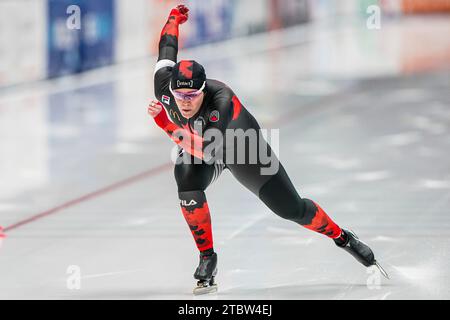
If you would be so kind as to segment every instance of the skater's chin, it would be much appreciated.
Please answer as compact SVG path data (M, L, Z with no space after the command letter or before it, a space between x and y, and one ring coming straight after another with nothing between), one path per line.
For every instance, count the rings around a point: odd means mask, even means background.
M191 118L193 116L192 112L185 111L181 111L182 116L187 119Z
M197 110L191 109L185 109L181 108L180 111L183 117L187 119L191 118L195 115L196 111Z

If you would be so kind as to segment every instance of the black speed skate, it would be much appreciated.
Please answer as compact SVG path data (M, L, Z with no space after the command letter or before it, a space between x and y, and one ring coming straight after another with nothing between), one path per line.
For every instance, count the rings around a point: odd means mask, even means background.
M217 254L215 253L207 255L200 253L200 260L199 265L196 270L194 274L194 278L198 280L196 289L194 287L193 293L196 295L217 292L217 285L214 280L217 273Z
M367 267L373 266L373 265L377 267L383 276L389 279L389 277L387 273L376 260L373 252L367 244L360 240L354 232L347 230L342 229L344 235L339 238L334 240L337 246L342 248L346 251L350 253L354 258L362 264Z

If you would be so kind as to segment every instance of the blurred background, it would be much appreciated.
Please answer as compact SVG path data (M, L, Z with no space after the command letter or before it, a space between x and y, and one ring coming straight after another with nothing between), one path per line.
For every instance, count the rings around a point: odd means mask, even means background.
M98 0L94 1L76 0L2 0L1 4L0 29L1 53L0 60L0 86L4 87L81 72L105 66L148 57L156 53L161 25L166 21L167 12L178 2L165 1L134 0L132 4L124 0ZM374 12L371 6L376 5L382 14L383 26L389 26L410 16L419 14L439 16L443 22L448 18L449 4L447 0L422 1L418 0L346 0L337 2L324 0L266 0L236 1L214 0L206 5L199 1L184 1L191 9L191 23L184 25L181 40L182 48L187 48L291 27L304 24L323 25L330 29L342 26L364 27L359 30L358 49L377 54L384 50L388 52L375 58L393 60L393 51L399 55L404 51L412 52L401 62L392 62L398 70L409 72L429 68L434 64L448 63L448 49L444 34L448 29L445 23L436 33L426 18L414 26L417 37L400 36L407 30L394 30L398 33L388 32L367 32L364 23ZM442 36L442 41L429 41L431 51L441 54L427 64L425 58L419 49L428 34L435 37ZM66 24L74 12L71 6L77 6L80 11L80 22L77 29L70 29ZM318 62L325 65L328 57L324 55Z
M450 200L450 0L212 0L208 1L104 0L0 0L0 227L0 298L189 298L197 256L193 242L179 210L170 157L171 143L146 115L146 106L153 97L153 74L160 32L172 7L182 2L190 8L190 20L180 27L179 59L192 58L205 65L207 76L228 83L263 127L280 129L280 158L302 194L320 202L338 222L351 226L373 245L395 280L378 291L366 289L366 273L323 240L275 217L226 173L209 192L218 250L223 253L222 296L226 298L377 298L449 298ZM83 291L66 288L67 266L79 265L83 273ZM281 264L278 256L300 249L299 256ZM159 275L169 270L174 282L168 285ZM305 268L315 272L312 278L302 273ZM184 262L169 262L173 253ZM325 250L331 254L325 257L316 253Z

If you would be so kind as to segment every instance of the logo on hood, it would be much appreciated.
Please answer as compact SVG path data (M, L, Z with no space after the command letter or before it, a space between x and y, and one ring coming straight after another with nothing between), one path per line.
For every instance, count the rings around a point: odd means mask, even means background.
M178 89L180 87L190 87L192 88L194 83L193 80L185 81L181 80L177 80L177 85Z

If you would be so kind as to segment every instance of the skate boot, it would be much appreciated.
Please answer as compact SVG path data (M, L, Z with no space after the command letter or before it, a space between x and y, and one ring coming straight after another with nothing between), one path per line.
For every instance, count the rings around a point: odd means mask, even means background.
M198 280L196 289L194 287L193 293L196 295L217 292L217 285L214 280L217 273L217 254L215 253L208 255L200 253L200 260L199 265L196 270L194 274L194 278Z
M367 267L374 265L378 268L382 275L388 279L390 278L387 273L376 260L373 252L367 244L360 240L354 232L347 230L342 229L343 233L340 237L334 240L337 246L342 248L346 251L350 253L354 257L362 264Z

